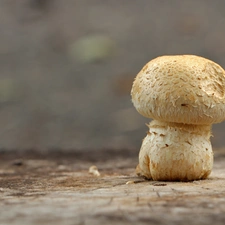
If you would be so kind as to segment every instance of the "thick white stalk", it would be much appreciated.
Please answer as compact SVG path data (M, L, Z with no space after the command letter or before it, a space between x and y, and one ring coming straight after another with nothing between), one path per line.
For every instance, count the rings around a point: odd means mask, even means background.
M139 160L138 173L150 179L156 180L173 181L189 181L207 178L211 172L213 164L213 154L210 141L211 131L211 126L207 125L189 125L173 123L169 123L153 120L149 126L149 132L143 141L139 156Z

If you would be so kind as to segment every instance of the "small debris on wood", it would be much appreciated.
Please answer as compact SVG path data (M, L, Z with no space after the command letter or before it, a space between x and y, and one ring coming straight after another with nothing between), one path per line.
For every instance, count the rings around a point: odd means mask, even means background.
M12 165L15 166L23 166L24 164L22 160L16 160L12 162Z
M153 186L167 186L167 184L165 183L157 183L159 182L155 183L154 182Z
M127 180L126 185L131 184L135 184L143 182L145 182L145 180L130 180L132 181L128 181Z
M126 184L127 185L131 184L135 184L135 181L127 181Z
M94 165L89 168L89 173L93 174L95 176L99 177L100 175L100 174L97 167Z

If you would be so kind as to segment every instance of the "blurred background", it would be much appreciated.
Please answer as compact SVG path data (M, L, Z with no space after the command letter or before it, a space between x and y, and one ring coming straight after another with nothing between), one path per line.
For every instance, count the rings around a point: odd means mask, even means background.
M16 149L38 149L42 150L55 149L90 149L107 148L120 149L124 148L139 149L147 130L145 124L150 121L138 114L131 103L130 92L133 79L146 63L157 56L169 54L196 54L210 59L218 63L225 68L225 0L190 0L186 1L174 0L124 0L120 1L108 0L0 0L0 148L9 150ZM220 147L225 145L224 123L213 126L213 135L212 142L214 147Z

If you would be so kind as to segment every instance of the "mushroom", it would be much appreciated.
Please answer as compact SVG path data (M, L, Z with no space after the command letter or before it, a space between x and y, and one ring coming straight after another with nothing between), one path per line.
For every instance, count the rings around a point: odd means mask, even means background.
M135 79L131 91L132 101L136 109L141 115L153 119L148 126L149 130L142 143L139 155L139 164L136 170L138 175L144 176L148 179L168 181L190 181L202 179L206 179L211 172L213 165L213 153L210 140L211 132L211 127L213 123L219 123L225 120L225 71L219 65L212 61L199 56L189 55L175 55L173 56L162 56L152 60L144 66Z

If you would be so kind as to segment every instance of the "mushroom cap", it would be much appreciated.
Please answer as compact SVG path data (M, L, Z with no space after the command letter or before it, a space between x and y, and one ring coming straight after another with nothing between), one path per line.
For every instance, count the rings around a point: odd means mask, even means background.
M146 117L169 122L189 124L209 124L218 123L225 120L225 73L224 69L213 61L198 56L190 55L175 55L173 56L162 56L152 60L146 64L136 77L131 90L132 102L139 113Z

